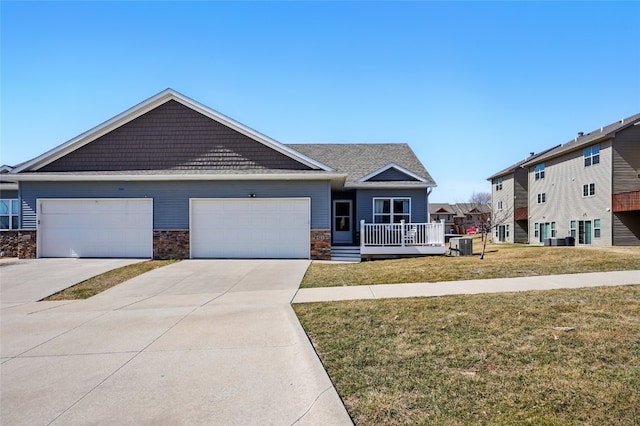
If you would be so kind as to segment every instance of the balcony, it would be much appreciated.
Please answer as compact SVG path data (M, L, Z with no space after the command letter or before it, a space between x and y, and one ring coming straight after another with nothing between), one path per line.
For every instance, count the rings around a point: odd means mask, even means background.
M631 192L616 193L612 195L612 210L614 213L621 212L636 211L640 211L640 191L629 191Z
M528 207L524 206L526 207L521 207L515 208L514 213L514 220L518 221L521 220L528 220Z

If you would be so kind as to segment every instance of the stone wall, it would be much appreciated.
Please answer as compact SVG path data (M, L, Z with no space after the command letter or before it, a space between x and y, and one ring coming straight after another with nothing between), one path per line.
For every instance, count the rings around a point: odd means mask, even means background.
M8 230L4 231L0 231L0 256L5 257L32 258L36 258L37 243L35 230Z
M153 258L161 260L174 259L190 259L190 241L189 230L154 230L153 235Z
M310 233L311 238L310 256L312 260L331 260L331 230L311 230Z

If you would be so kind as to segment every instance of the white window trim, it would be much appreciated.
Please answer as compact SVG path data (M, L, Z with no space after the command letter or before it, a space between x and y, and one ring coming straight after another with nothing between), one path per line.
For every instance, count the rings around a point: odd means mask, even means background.
M591 183L587 184L584 184L583 187L582 192L582 196L583 198L594 197L596 193L595 188L595 183ZM587 191L587 195L585 195L585 188ZM593 191L592 193L591 188L593 185Z
M537 196L537 204L545 204L546 202L546 193L538 193Z
M372 202L373 204L372 217L373 223L377 223L375 220L377 216L383 216L390 215L390 223L394 223L392 218L395 216L400 216L409 215L409 224L411 221L411 207L412 209L411 202L411 197L374 197ZM395 213L393 210L393 205L395 200L407 200L409 204L409 209L408 213ZM376 213L375 209L376 201L379 200L390 200L390 213Z
M1 228L1 230L15 230L20 229L19 219L20 215L19 211L20 211L19 199L15 198L3 198L0 200L8 202L8 214L2 214L1 216L8 216L8 228ZM18 220L18 227L12 227L13 222L12 218L17 216ZM13 204L14 200L18 205L18 211L14 212L13 209Z
M601 145L597 144L588 147L583 150L583 157L584 167L588 167L593 166L600 163L600 146ZM598 153L594 155L593 151L594 147L598 149ZM598 160L595 164L593 160L597 157ZM589 160L589 164L586 164L587 160Z

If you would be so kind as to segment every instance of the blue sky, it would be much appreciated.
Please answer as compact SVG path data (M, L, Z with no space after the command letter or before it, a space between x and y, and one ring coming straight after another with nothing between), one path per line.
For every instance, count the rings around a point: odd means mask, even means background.
M569 141L580 131L588 131L640 112L640 2L76 2L75 2L1 2L0 164L16 164L39 155L169 87L283 143L315 143L408 142L437 182L431 202L466 202L473 192L491 191L485 178L536 151Z

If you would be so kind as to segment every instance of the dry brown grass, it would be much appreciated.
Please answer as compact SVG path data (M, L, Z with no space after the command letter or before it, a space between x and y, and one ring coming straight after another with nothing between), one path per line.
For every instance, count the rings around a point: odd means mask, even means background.
M629 286L504 294L451 296L433 298L360 301L295 305L295 309L355 423L361 425L439 424L458 425L474 424L583 425L637 425L640 418L640 286ZM559 326L575 327L574 331L555 330Z
M121 283L133 278L144 273L176 262L176 260L152 260L144 262L137 263L118 268L89 279L65 289L42 300L45 301L68 300L85 299L91 297Z
M308 270L302 283L301 288L340 286L443 281L500 278L622 270L640 270L640 247L597 248L593 247L546 247L522 245L488 244L484 260L478 259L481 247L480 238L475 238L474 243L474 256L458 257L434 256L405 259L364 262L358 264L314 262Z

